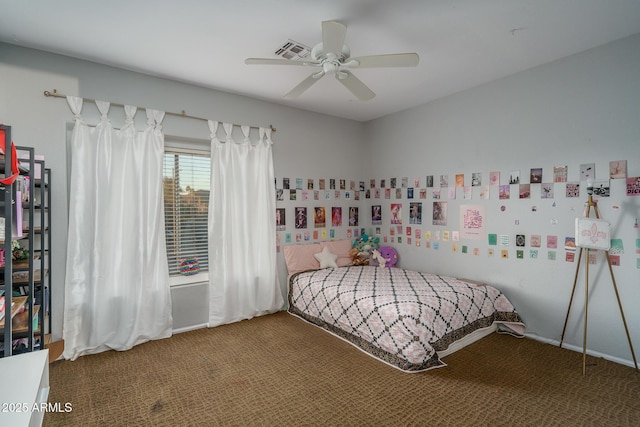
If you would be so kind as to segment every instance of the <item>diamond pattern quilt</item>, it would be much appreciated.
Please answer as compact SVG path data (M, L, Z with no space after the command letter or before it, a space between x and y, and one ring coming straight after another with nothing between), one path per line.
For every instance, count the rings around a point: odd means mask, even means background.
M383 268L368 266L351 266L302 272L291 275L289 282L289 312L329 331L353 344L373 356L403 371L414 372L444 366L438 355L438 351L446 350L452 343L479 329L498 323L505 332L520 336L524 333L524 324L511 303L501 292L492 286L472 284L455 278L398 268Z

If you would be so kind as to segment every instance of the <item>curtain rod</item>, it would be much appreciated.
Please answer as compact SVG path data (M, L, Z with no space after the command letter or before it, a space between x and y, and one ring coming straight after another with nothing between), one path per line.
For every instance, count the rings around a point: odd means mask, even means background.
M184 109L181 113L165 112L165 114L173 116L193 119L197 120L208 121L208 119L203 118L195 116L187 115ZM67 96L63 94L57 92L55 88L53 91L44 90L44 96L49 97L66 98ZM110 105L119 107L123 107L126 105L120 103L110 102ZM87 98L81 98L86 102L91 102L95 103L97 101L95 99ZM268 125L272 132L276 132L276 127L275 129L272 125ZM260 126L250 126L250 128L256 129L260 129ZM137 107L143 109L147 109L144 107ZM240 125L234 124L234 126L242 126Z

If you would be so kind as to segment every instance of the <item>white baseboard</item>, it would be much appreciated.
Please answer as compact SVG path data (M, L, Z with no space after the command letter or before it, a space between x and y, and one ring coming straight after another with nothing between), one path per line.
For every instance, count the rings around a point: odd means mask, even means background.
M587 349L585 353L591 356L600 358L631 367L636 368L632 360L628 360L591 350ZM546 338L536 335L537 334L526 333L525 336L532 339L559 347L560 345L560 341ZM562 349L567 349L581 353L583 352L583 348L578 346L563 343Z
M205 328L209 325L205 324L200 324L198 325L193 325L186 327L181 328L173 329L172 333L175 334L186 332L188 332L194 330Z

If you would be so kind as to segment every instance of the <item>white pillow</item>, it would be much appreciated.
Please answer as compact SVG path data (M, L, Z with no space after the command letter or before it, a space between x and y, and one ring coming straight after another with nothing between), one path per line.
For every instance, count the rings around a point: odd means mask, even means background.
M329 248L325 246L321 252L313 255L318 260L320 264L320 268L330 268L328 267L336 268L338 267L336 263L337 255L330 252Z

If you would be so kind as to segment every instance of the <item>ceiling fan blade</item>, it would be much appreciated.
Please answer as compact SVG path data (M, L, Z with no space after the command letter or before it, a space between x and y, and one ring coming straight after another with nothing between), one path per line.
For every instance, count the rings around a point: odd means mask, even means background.
M284 65L307 66L319 66L320 63L313 61L294 60L275 58L248 58L245 60L245 64L250 65L256 65L254 64L263 65Z
M417 66L419 62L419 56L415 53L401 53L397 54L374 55L350 58L350 61L357 61L360 65L352 65L353 68L364 68L387 67L410 67Z
M324 21L322 24L322 49L325 54L330 53L334 53L338 58L341 57L346 34L346 27L345 25L335 21Z
M296 98L299 96L324 76L322 72L318 73L314 73L309 76L290 91L283 97L290 99Z
M342 70L335 74L337 80L341 82L350 92L360 100L364 101L369 100L375 97L375 93L368 88L365 84L354 75L350 72L346 70Z

